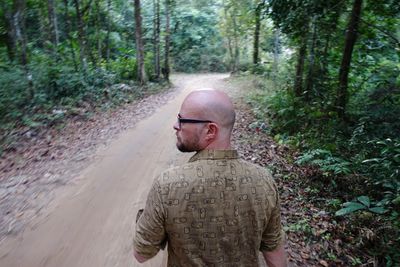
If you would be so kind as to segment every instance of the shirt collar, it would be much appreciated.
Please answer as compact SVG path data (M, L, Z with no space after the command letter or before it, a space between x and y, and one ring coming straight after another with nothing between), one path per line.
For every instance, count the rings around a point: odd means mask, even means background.
M189 162L193 162L199 160L213 160L232 159L237 159L238 157L238 152L235 150L203 150L198 152L190 158Z

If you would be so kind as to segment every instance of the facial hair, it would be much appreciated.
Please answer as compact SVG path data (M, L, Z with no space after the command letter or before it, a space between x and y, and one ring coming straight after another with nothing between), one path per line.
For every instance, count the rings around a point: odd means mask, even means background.
M179 138L177 138L177 142L176 145L179 151L184 152L192 152L201 150L198 143L199 143L199 138L197 135L192 138L192 139L187 140L184 142Z

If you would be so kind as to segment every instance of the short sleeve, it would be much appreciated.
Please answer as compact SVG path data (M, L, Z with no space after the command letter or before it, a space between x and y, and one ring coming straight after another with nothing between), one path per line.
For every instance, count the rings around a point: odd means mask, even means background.
M137 222L135 230L135 236L133 242L134 248L136 252L146 258L151 258L156 255L161 248L165 242L166 238L166 234L164 225L165 217L165 213L160 195L160 186L157 179L155 179L148 195L144 211Z
M260 248L261 251L271 251L278 247L278 246L284 242L285 235L282 227L279 195L277 191L276 185L274 183L274 187L276 191L276 194L274 198L274 203L271 203L272 207L268 221L263 233Z

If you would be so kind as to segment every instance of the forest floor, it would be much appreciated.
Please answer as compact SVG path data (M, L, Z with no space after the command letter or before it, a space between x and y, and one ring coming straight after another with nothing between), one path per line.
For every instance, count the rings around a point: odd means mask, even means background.
M252 80L228 79L222 75L178 75L177 89L151 96L139 101L108 112L95 114L88 120L72 119L66 123L62 129L51 128L36 132L25 131L24 136L18 144L6 150L1 158L0 171L0 206L1 210L0 229L0 241L11 236L23 243L23 233L28 224L31 232L38 228L38 223L31 225L31 221L37 217L50 216L48 207L53 200L59 197L59 190L72 184L79 185L86 174L82 174L85 167L102 158L109 158L112 153L107 156L100 156L115 139L142 120L148 117L189 87L215 87L226 91L233 97L237 110L237 121L234 133L234 144L243 158L270 168L274 174L281 194L283 222L287 236L287 250L291 266L347 266L364 264L373 266L373 259L369 259L354 248L347 245L347 240L352 236L344 236L344 223L337 220L332 213L323 209L323 205L316 205L312 187L308 182L309 177L315 176L315 170L297 166L293 163L297 152L284 145L278 144L258 126L265 122L258 122L246 100L243 89L253 88ZM68 247L75 244L64 244L53 258L42 259L40 255L34 255L43 266L56 266L50 264L58 262L57 266L69 266L60 262ZM20 254L12 252L8 246L6 250L0 250L0 264L4 258L8 266L24 266L21 261L15 262L12 257ZM122 260L106 255L115 261L112 266L126 266L127 259ZM84 266L107 266L96 257L97 265L89 263ZM85 258L81 257L72 262L77 263L88 262L90 257ZM95 210L95 199L92 194L87 200ZM129 242L124 240L127 245L121 253L129 253ZM168 124L164 131L173 131ZM69 232L73 233L73 226L69 224ZM155 163L162 161L159 155ZM323 202L327 200L322 198L316 201ZM93 245L92 252L98 254ZM169 148L168 144L166 149L161 149L162 153ZM160 117L159 122L166 120ZM88 186L91 191L95 187ZM16 249L19 245L10 247ZM69 260L74 257L70 255Z

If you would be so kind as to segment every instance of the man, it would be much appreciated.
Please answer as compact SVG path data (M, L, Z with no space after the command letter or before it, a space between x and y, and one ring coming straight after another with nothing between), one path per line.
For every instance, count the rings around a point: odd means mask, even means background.
M268 266L286 266L286 258L283 245L284 237L280 220L280 205L276 186L270 173L263 168L239 159L236 151L231 149L230 138L235 119L233 104L225 93L215 90L199 90L191 93L186 97L179 112L177 121L173 127L176 132L178 149L183 152L197 152L185 165L168 169L156 178L149 193L144 212L137 222L134 243L134 255L140 263L155 256L164 245L168 242L168 266L258 266L258 251L262 252Z

